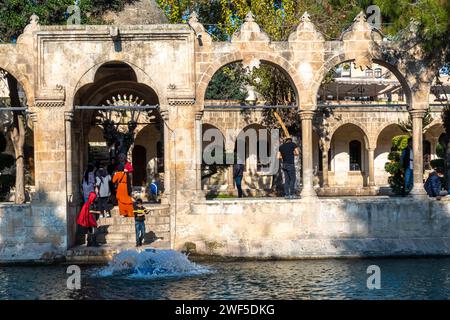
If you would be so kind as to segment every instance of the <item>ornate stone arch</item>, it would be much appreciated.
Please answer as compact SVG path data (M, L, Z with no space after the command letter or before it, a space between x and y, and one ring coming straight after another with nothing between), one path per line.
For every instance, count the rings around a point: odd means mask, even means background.
M99 61L93 65L79 73L77 79L79 79L73 90L70 95L67 99L69 107L73 109L74 100L75 96L79 89L85 85L89 84L94 82L95 76L100 67L110 62L118 62L126 64L135 72L137 78L137 82L144 84L148 86L154 90L160 102L164 100L163 99L162 92L164 92L156 82L141 68L132 62L125 60L119 60L99 59Z
M365 147L368 148L374 148L372 139L370 139L370 135L368 130L367 129L363 124L358 121L351 119L347 120L344 121L346 122L340 122L336 124L329 129L330 142L331 142L336 131L342 127L346 125L352 124L359 128L362 132L363 134L363 138L365 143Z
M298 92L301 87L301 80L294 66L287 60L278 54L267 52L244 52L236 51L238 52L229 53L210 63L209 67L207 69L201 76L197 86L196 95L197 96L196 100L203 108L204 100L207 88L215 73L223 67L235 62L246 61L253 59L257 59L264 63L270 64L279 68L284 72L290 81L296 93L297 101L299 98Z
M25 93L29 107L33 107L34 105L35 97L34 92L34 88L26 75L25 75L17 69L14 65L8 63L4 66L0 64L0 69L1 69L12 75L18 82L22 87Z
M348 62L353 62L357 60L359 55L355 52L348 52L339 54L332 57L326 61L324 63L321 67L316 74L311 86L311 91L314 95L315 100L323 80L328 72L337 65ZM380 65L386 68L394 74L399 81L406 95L407 104L410 106L412 105L412 85L408 81L404 75L394 66L387 62L378 58L372 58L372 62Z

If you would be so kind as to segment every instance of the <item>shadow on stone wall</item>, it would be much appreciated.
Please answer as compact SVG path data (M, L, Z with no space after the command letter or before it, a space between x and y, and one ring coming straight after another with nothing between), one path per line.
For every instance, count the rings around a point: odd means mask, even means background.
M66 210L66 203L57 203L50 200L46 193L41 191L39 196L39 200L28 204L20 205L9 203L4 203L0 204L0 263L17 262L51 262L63 259L67 248L67 226L68 216Z
M322 243L323 247L331 246L326 250L334 251L339 256L358 256L362 257L391 256L415 256L438 255L450 255L450 196L438 202L435 198L391 197L387 198L368 198L340 199L340 211L345 212L345 220L333 226L336 237L328 243Z

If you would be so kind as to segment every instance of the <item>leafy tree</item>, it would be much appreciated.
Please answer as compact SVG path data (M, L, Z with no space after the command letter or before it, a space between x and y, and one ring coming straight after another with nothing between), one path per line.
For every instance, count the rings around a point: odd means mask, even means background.
M205 96L206 99L233 100L243 101L248 96L244 88L245 84L247 83L246 78L245 70L243 69L242 64L232 64L222 68L216 73L208 86Z
M2 0L0 8L0 42L14 42L23 31L24 27L29 23L29 18L33 13L39 16L41 24L49 25L56 24L66 24L68 16L67 11L68 7L75 4L75 0ZM105 22L102 18L103 13L108 10L115 11L121 11L126 4L135 2L137 0L79 0L78 5L80 9L81 19L81 24L100 24Z
M392 139L392 144L391 151L388 155L388 161L385 165L385 170L391 175L388 179L389 184L392 190L396 194L404 194L404 170L400 163L401 154L403 150L407 147L407 142L411 135L400 135L396 136Z

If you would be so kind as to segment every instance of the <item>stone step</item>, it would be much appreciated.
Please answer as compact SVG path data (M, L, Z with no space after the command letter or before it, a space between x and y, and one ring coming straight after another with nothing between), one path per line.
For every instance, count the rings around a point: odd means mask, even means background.
M120 245L133 246L135 243L135 221L133 217L121 217L117 206L111 210L112 217L108 218L100 218L97 222L98 225L97 242L107 245L122 246ZM170 248L170 225L169 206L146 204L144 206L152 211L146 216L145 226L146 224L146 232L145 243L154 245L163 248ZM84 234L79 236L78 243L80 244L84 244L85 238Z
M134 230L133 232L125 232L103 233L97 233L97 241L100 243L106 243L131 242L135 243L136 237ZM156 238L160 238L160 240L169 241L170 239L170 232L150 232L152 231L146 233L145 239L148 243L156 239Z
M99 218L96 223L100 226L101 225L134 225L135 221L133 217L113 217L109 218ZM147 216L145 221L146 225L149 224L166 224L170 223L170 217L168 216Z
M169 206L165 205L149 205L149 206L144 204L144 206L145 208L150 210L148 216L156 216L163 215L163 216L171 214L169 212ZM111 210L111 214L115 217L120 217L119 208L120 207L116 206Z
M77 246L67 250L66 255L66 263L77 264L107 263L107 262L111 261L114 255L124 250L128 250L130 249L139 251L151 248L158 249L170 249L170 243L167 241L157 241L150 244L144 244L142 247L136 248L134 243L108 244L102 245L98 247L87 247L84 245Z
M132 224L119 224L103 225L99 225L98 232L101 233L106 233L110 234L115 233L135 233L135 227L134 223ZM147 223L145 224L146 230L146 232L152 231L156 233L161 232L169 232L170 230L170 226L168 223L164 224L156 224Z

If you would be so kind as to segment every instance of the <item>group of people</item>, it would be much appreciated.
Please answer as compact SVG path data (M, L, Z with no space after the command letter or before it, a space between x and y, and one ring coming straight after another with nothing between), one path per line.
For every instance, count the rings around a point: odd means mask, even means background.
M132 164L128 162L125 154L118 155L118 164L114 159L106 169L99 163L96 165L90 164L83 175L82 188L84 204L77 218L77 224L87 230L87 246L100 246L96 239L97 231L97 222L98 218L106 218L111 217L111 209L117 203L121 217L134 217L136 230L136 246L142 246L145 234L145 215L148 214L148 210L144 208L142 199L133 200L132 193L132 174L134 170Z
M295 158L300 154L298 146L293 141L291 137L286 137L282 145L280 145L277 157L281 162L281 169L283 173L284 181L284 195L286 199L294 199L297 197L295 191L296 174L295 163ZM412 140L411 136L408 140L406 148L402 150L400 161L404 174L403 194L405 195L411 191L413 187L413 177L414 161L412 145ZM437 167L432 170L424 184L424 188L429 197L434 197L438 200L450 193L450 191L442 190L442 179L444 175L443 169ZM238 193L239 198L243 197L242 182L244 171L244 165L238 163L233 166L233 177Z
M287 137L284 141L284 143L280 145L279 150L276 157L282 161L281 167L284 178L284 194L286 199L294 199L297 197L295 191L296 174L295 161L295 157L300 154L297 144L294 143L291 137ZM245 170L244 165L238 162L233 166L233 177L238 193L238 197L241 198L243 197L242 183L243 175Z

